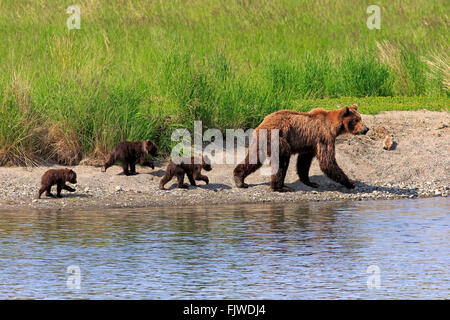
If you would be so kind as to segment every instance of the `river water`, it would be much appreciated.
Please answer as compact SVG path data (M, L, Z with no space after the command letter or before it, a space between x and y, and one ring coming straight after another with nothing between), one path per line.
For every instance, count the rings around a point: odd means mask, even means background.
M103 211L0 211L0 298L73 299L321 299L385 299L450 298L449 268L450 264L450 200L445 198L350 202L305 202L285 205L275 204L173 208L122 209Z

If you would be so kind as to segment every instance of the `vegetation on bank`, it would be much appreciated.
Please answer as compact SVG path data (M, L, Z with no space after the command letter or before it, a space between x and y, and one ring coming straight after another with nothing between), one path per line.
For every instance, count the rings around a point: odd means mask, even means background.
M66 9L72 1L40 0L0 0L0 164L31 164L41 161L55 161L66 164L75 164L84 157L101 157L120 141L151 138L167 151L173 143L170 139L173 128L193 128L193 120L202 120L205 128L246 128L256 126L267 113L286 108L305 111L315 107L333 108L339 105L358 103L362 113L375 113L385 110L449 110L450 64L449 46L450 4L445 0L391 1L377 4L381 7L381 30L368 30L367 25L367 1L329 0L318 1L296 0L195 0L188 1L92 0L77 1L81 8L81 30L68 30Z

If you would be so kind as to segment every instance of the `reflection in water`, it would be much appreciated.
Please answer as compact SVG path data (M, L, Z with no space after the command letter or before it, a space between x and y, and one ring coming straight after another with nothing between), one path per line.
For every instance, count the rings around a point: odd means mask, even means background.
M446 199L349 202L305 202L287 205L259 205L145 209L104 211L46 211L0 212L0 298L136 298L156 299L223 298L247 299L394 298L448 298L450 289L448 273L450 247L447 235L450 221L448 214L450 201ZM81 290L67 289L67 268L72 264L81 268ZM367 268L370 264L380 267L381 288L372 290L367 289Z

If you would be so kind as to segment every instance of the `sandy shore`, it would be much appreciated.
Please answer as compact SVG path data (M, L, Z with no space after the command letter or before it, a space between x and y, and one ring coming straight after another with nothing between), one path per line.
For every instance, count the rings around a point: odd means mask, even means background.
M353 190L349 190L324 177L315 159L310 170L311 181L321 184L319 189L312 189L299 182L295 170L296 156L292 158L286 180L287 184L297 191L290 193L281 193L271 192L269 188L269 177L256 172L245 180L251 186L247 189L236 189L233 183L232 174L234 165L213 165L213 170L206 173L211 181L208 186L199 181L199 186L184 190L175 188L176 183L175 179L168 183L165 191L158 189L159 180L164 173L166 161L157 161L155 170L137 166L138 175L128 177L120 174L121 168L116 165L103 174L99 167L79 165L71 168L77 172L78 180L75 193L64 192L61 199L43 197L39 200L35 199L41 176L50 167L0 167L1 188L0 193L0 208L9 210L29 208L42 209L54 209L69 208L74 209L91 208L204 205L245 203L290 202L309 200L355 200L430 197L436 196L446 197L450 191L450 114L446 112L410 111L383 113L375 116L363 115L364 120L371 130L366 136L354 136L346 135L338 138L336 146L336 157L339 165L358 186ZM394 150L387 151L383 149L383 139L389 133L397 144Z

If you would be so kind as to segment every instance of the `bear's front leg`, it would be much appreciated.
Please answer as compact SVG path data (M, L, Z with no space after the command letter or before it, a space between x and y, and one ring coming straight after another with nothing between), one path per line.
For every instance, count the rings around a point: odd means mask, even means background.
M347 188L351 189L355 188L355 184L351 182L344 172L338 165L335 158L334 149L325 145L319 148L318 156L320 168L324 173L328 177L336 182L341 184Z
M301 182L306 185L313 188L317 188L320 186L319 185L310 181L309 176L309 172L311 163L314 157L314 153L310 153L306 154L300 154L298 155L296 168L297 168L297 173Z
M147 166L153 169L154 169L154 165L153 161L149 160L146 160L145 156L141 156L139 161L141 166Z
M188 178L190 183L192 186L196 186L196 183L194 177L192 173L186 172Z

